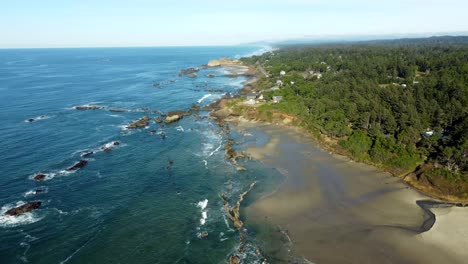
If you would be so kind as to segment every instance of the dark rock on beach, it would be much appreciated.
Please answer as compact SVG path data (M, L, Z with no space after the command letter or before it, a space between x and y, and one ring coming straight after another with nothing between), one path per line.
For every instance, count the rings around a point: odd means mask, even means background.
M66 169L68 171L72 171L77 170L85 166L89 162L85 160L81 160L72 166Z
M45 179L46 175L44 174L36 174L33 179L36 181L41 181Z
M6 215L14 216L16 215L20 215L28 212L39 208L41 206L41 202L39 201L33 201L35 202L30 202L25 204L18 207L12 208L5 212Z

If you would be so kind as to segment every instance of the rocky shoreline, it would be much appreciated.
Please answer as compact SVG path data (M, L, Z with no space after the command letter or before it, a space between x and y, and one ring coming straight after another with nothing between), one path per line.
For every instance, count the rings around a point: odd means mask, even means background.
M238 94L230 98L223 98L219 100L211 105L213 109L211 116L215 118L220 127L227 123L234 124L238 124L240 120L246 120L297 128L302 130L304 134L314 139L323 148L335 154L344 156L356 162L363 162L357 161L338 145L338 141L327 136L320 131L317 136L305 130L306 122L300 118L283 112L275 111L271 111L269 115L260 111L254 106L246 105L240 100L240 96L245 95L256 90L256 82L263 74L249 64L249 71L252 75L250 81L245 84ZM363 163L376 167L392 174L392 175L401 179L407 184L413 188L429 196L446 202L468 204L468 197L463 197L454 194L456 190L452 187L453 194L447 193L451 186L443 186L443 188L430 180L423 172L427 171L428 167L436 166L436 164L424 164L420 166L413 171L404 171L395 168L385 167L369 162Z

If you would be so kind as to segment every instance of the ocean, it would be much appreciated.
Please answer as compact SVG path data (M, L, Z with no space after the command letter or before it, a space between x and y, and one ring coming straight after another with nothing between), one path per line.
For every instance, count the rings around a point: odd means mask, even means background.
M234 137L238 149L253 143L266 141L262 136L253 136L234 131L228 136L208 117L209 111L200 111L200 118L188 116L179 121L162 127L153 120L158 111L188 110L193 104L208 105L228 93L234 94L247 79L243 76L229 77L223 68L202 68L195 78L179 75L180 70L205 64L210 60L225 57L238 58L268 51L265 47L245 46L228 47L102 48L60 49L22 49L0 50L0 140L2 147L0 158L0 263L223 263L239 248L239 234L225 215L221 193L235 202L238 195L257 179L258 183L241 206L247 205L273 189L283 179L279 173L255 161L241 162L248 170L240 173L224 156L224 145L230 137ZM240 256L248 263L261 263L262 257L256 254L258 242L254 230L246 222L248 247ZM8 216L4 213L9 209L31 201L41 201L40 209L18 216ZM150 125L140 129L127 129L126 125L145 115L151 117ZM87 160L87 165L77 170L65 170L80 160ZM75 106L94 105L100 107L94 110L77 110ZM45 174L44 180L36 181L32 178L38 174ZM88 151L94 154L83 157ZM209 79L208 74L217 76Z

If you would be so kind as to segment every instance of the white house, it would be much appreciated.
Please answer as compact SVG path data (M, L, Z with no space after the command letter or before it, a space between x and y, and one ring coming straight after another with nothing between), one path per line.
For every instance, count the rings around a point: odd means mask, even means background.
M278 103L284 98L281 96L273 96L273 101L274 103Z
M256 103L256 96L257 98L256 94L249 94L246 96L246 100L245 103L248 104L252 105Z
M283 86L283 81L281 80L277 80L276 83L279 87Z
M281 72L280 70L280 75L283 76L287 73L283 70Z

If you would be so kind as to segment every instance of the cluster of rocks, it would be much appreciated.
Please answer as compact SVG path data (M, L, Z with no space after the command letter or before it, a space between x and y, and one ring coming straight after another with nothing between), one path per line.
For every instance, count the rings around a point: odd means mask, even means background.
M187 69L183 69L179 72L179 76L186 75L188 75L193 76L195 73L195 77L196 77L196 73L201 70L198 68L189 68Z
M150 116L143 116L143 117L131 123L127 126L128 129L143 128L149 125L150 118L148 117Z

